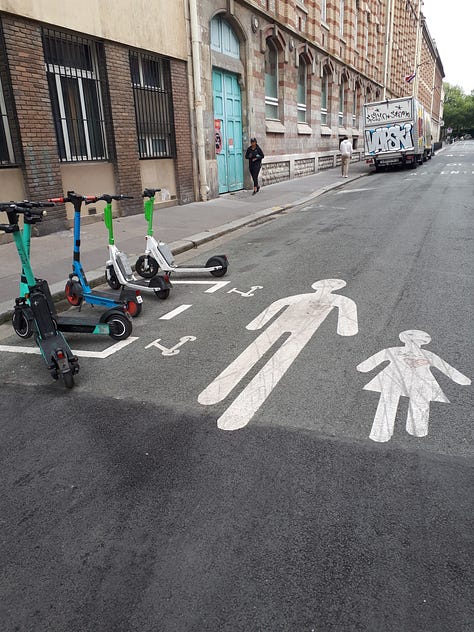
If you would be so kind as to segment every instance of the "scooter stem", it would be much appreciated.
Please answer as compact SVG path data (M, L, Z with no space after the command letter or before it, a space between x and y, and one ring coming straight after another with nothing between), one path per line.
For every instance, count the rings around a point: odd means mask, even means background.
M103 213L104 219L104 223L109 233L109 245L114 245L113 223L112 204L113 203L109 202L105 205Z
M144 204L144 210L145 218L148 222L147 235L149 236L153 236L153 223L154 201L154 196L146 200Z

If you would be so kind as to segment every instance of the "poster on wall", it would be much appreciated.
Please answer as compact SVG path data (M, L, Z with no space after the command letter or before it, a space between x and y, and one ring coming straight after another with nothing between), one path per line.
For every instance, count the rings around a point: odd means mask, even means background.
M221 122L219 119L215 119L214 123L215 137L215 150L216 154L220 154L222 150L222 143L221 126Z

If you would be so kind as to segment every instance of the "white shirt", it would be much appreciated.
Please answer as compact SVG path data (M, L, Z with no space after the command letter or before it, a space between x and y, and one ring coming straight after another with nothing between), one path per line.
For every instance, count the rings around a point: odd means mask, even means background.
M351 157L352 155L352 145L351 141L347 139L340 142L340 151L342 156L346 156Z

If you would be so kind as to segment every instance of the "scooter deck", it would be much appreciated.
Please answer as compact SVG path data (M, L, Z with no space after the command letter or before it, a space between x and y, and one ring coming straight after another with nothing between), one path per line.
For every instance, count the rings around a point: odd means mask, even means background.
M61 316L56 319L59 332L82 333L101 334L108 335L110 332L110 326L106 323L99 323L95 320L87 318L80 318L72 316Z

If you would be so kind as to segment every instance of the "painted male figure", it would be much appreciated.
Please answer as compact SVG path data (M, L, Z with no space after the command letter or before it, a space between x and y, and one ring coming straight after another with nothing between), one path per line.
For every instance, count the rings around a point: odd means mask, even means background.
M277 300L246 326L248 330L260 329L282 310L278 317L199 395L198 400L201 404L214 404L226 398L252 368L279 340L283 336L289 335L283 343L225 412L218 420L218 428L232 430L244 427L250 420L334 307L338 309L337 334L349 337L358 333L357 309L355 303L347 297L332 293L346 285L345 281L338 279L325 279L311 284L315 292L297 295Z

